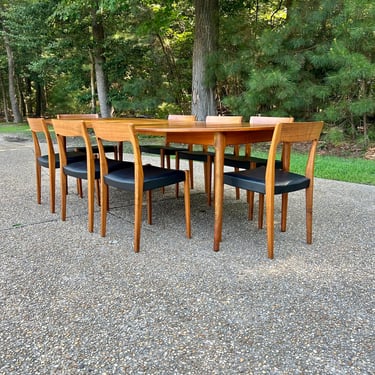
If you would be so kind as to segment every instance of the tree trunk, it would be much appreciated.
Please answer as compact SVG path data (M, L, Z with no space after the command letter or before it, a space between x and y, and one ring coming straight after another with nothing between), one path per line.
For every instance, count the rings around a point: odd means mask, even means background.
M96 113L96 99L95 80L95 62L92 53L90 53L90 60L91 64L90 71L90 78L91 98L91 113Z
M192 114L196 115L198 120L204 120L207 115L217 115L217 110L215 96L216 76L210 69L208 61L210 56L217 51L218 45L219 19L219 4L218 0L195 0L195 31L193 51L192 86Z
M2 75L0 73L0 84L1 92L3 99L3 109L5 121L8 123L9 122L8 111L7 100L6 91L5 89Z
M108 102L108 87L107 78L104 69L105 59L103 51L104 38L104 27L101 19L97 15L95 10L93 10L92 15L92 29L94 44L94 49L93 54L95 69L97 90L100 109L101 117L106 118L111 117L111 111L110 106Z
M19 110L17 98L16 93L16 89L14 73L14 62L12 50L10 46L9 39L5 32L4 35L4 42L7 54L8 66L9 89L9 96L14 119L13 122L16 123L21 123L23 119Z

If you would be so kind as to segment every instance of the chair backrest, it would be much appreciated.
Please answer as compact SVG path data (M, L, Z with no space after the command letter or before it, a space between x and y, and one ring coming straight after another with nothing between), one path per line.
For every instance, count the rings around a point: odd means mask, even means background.
M88 170L92 167L94 169L93 163L90 162L95 159L93 155L91 141L85 124L83 120L63 119L53 119L52 123L56 136L58 142L60 157L61 169L67 164L66 145L66 137L82 137L84 141L86 147L86 151ZM94 172L92 169L92 173Z
M250 119L249 123L254 125L271 124L285 123L294 122L294 118L292 117L281 117L263 116L251 116Z
M238 124L242 123L243 117L244 116L206 116L206 123L217 123L234 124Z
M95 119L99 118L99 114L58 114L57 117L57 119L65 119L76 120Z
M305 175L312 180L314 173L314 165L317 146L324 124L321 120L317 122L304 122L282 123L277 124L274 130L268 157L266 179L270 179L274 178L275 162L277 147L282 142L285 148L288 148L288 152L283 151L283 170L289 170L291 145L294 143L309 143L310 145L308 158L306 164ZM289 154L289 158L285 156Z
M44 118L26 118L31 131L34 144L35 155L37 159L41 154L41 150L39 138L40 134L43 133L47 143L48 153L49 166L55 165L55 153L51 136L47 125Z
M141 154L139 144L138 137L135 131L135 124L122 121L113 121L99 120L92 125L97 141L100 156L101 170L103 174L108 174L108 169L104 153L103 141L114 142L130 142L133 148L133 152L135 171L135 180L143 182L144 177L143 172Z
M168 117L168 121L172 121L187 122L195 121L196 120L196 116L194 115L183 115L169 114Z

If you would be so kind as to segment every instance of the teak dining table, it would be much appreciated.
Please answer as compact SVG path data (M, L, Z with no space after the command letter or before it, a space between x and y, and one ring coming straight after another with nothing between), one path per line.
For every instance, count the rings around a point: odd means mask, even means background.
M172 122L167 121L164 123L156 123L148 125L144 123L135 126L137 133L159 136L164 136L167 142L190 144L197 144L215 147L214 172L214 211L215 215L214 222L214 238L213 251L219 251L222 234L224 187L223 181L224 177L224 155L226 146L231 145L238 145L252 143L266 142L272 139L273 132L275 125L252 125L248 123L237 124L213 123L208 124L200 121L186 123Z
M224 189L224 157L226 145L238 145L271 141L275 125L271 124L253 125L249 123L236 124L214 123L207 123L203 121L181 122L156 119L136 118L111 118L105 119L101 118L97 119L84 120L88 127L92 127L92 124L98 121L118 122L131 123L136 125L136 133L154 136L164 136L167 143L197 144L207 146L214 146L215 150L214 169L214 236L213 251L219 251L222 234Z

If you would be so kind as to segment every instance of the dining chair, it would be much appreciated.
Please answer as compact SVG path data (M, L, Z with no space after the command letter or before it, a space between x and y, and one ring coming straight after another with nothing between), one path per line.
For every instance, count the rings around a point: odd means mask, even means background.
M30 128L34 145L34 150L36 173L37 203L41 205L41 167L48 168L49 170L49 178L50 212L55 214L55 181L56 169L60 168L60 157L59 153L55 153L53 142L50 132L44 118L29 118L28 116L27 121ZM70 151L66 153L67 163L71 163L83 160L86 158L85 153L73 151ZM46 141L47 147L47 154L42 154L40 142ZM80 189L80 182L77 182L78 194Z
M274 195L282 194L281 221L281 231L286 232L288 193L300 190L305 190L306 210L306 240L308 244L312 244L312 226L314 171L314 165L317 146L318 142L323 126L323 122L295 122L293 123L281 123L277 124L274 130L272 139L269 150L267 164L256 168L224 173L224 184L259 193L266 196L266 220L268 257L273 260L274 254ZM309 145L309 151L304 174L297 174L290 171L290 166L291 152L293 143L305 143ZM283 148L282 169L278 169L275 164L277 148L278 144L283 144Z
M237 171L240 169L246 169L255 168L267 164L267 158L263 158L257 157L251 155L251 144L245 144L245 151L244 155L239 155L239 147L235 148L233 154L225 154L224 161L224 165L227 166L234 167L235 171ZM293 122L295 118L291 117L284 117L262 116L251 116L249 121L250 125L270 125L272 124ZM249 191L247 195L247 199L249 203L249 208L248 212L249 216L249 220L253 220L254 192ZM281 160L276 160L276 167L281 169L282 164ZM236 187L236 199L240 199L240 189ZM259 223L259 217L258 220Z
M99 148L100 157L101 183L101 235L106 236L106 222L108 198L108 187L110 186L119 189L134 192L134 251L139 252L140 248L143 193L147 191L147 219L149 224L152 224L152 190L184 181L185 224L186 226L186 237L191 238L190 199L189 171L181 171L154 166L149 164L143 166L138 137L135 131L135 125L121 122L97 122L93 126ZM108 167L107 161L104 157L103 141L118 142L129 142L132 146L134 158L134 167L115 171L110 171Z
M173 145L169 144L168 140L165 138L165 145L150 144L152 145L140 145L140 149L141 153L157 154L160 155L160 166L164 168L165 166L165 160L166 162L166 167L170 169L170 157L175 155L177 151L183 151L188 149L188 146L182 146ZM196 115L187 115L171 114L167 117L169 122L192 122L196 120Z
M66 220L67 202L66 193L68 176L70 176L84 180L87 180L88 220L88 228L89 232L93 232L94 224L94 195L95 181L97 181L98 196L99 196L100 162L94 155L90 138L85 122L81 120L71 120L53 119L52 122L58 143L60 156L60 173L61 195L61 217L64 222ZM81 137L84 142L86 159L72 163L67 163L66 138L72 138L75 137ZM103 156L107 161L109 170L113 170L132 167L134 163L109 159L105 155ZM99 205L104 203L98 199Z
M204 163L204 177L205 191L207 195L207 204L211 207L211 201L212 169L212 165L214 161L215 152L209 151L207 146L201 146L201 150L192 150L194 149L179 151L176 154L176 169L179 169L180 161L181 159L185 160L189 160L189 162L198 161ZM206 124L241 124L243 117L241 116L206 116ZM193 189L193 164L189 164L191 184ZM178 197L178 189L176 194Z
M87 113L83 114L57 114L57 119L74 120L83 120L100 119L99 114ZM106 153L113 153L113 156L115 160L121 160L121 155L119 154L119 150L118 145L104 145ZM92 149L94 154L98 154L99 152L97 145L93 144L92 145ZM86 148L85 146L79 146L74 148L77 151L85 152Z

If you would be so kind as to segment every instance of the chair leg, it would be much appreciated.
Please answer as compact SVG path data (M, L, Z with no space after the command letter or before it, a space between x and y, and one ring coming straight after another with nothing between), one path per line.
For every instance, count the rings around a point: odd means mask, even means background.
M100 180L95 180L95 187L97 198L97 203L99 207L101 205L100 190Z
M281 232L285 232L286 231L287 223L287 216L288 198L288 194L282 194L282 200L281 219Z
M239 200L240 198L240 190L237 186L235 189L236 196L236 200ZM235 171L237 172L240 170L237 168L235 168Z
M94 180L90 181L90 179L87 180L88 192L87 196L88 202L88 228L89 232L93 232L94 226L94 211L95 191L95 182Z
M66 219L66 209L67 189L67 174L66 176L61 169L60 175L61 183L61 217L62 221L65 221Z
M313 188L312 184L309 185L311 186L307 188L305 193L306 195L306 242L309 244L313 243L312 242L312 225L313 205Z
M248 191L247 195L248 209L248 220L253 220L254 204L254 197L255 195L253 191ZM256 168L256 163L250 163L250 169L252 169Z
M50 168L49 174L50 178L50 209L51 213L55 213L55 192L56 188L55 185L56 183L55 178L56 172L55 168Z
M186 230L186 234L187 238L191 238L191 217L190 196L190 180L189 171L185 171L184 192L184 196L185 214Z
M264 208L264 194L259 194L259 198L258 213L258 229L262 229L263 227Z
M190 179L190 183L191 189L194 189L194 173L193 160L189 160L189 165Z
M165 166L165 153L163 149L160 149L160 165L163 169ZM165 188L163 185L162 190L163 195L165 192ZM168 160L167 162L167 166L169 169L168 164Z
M247 191L247 195L248 209L248 220L253 220L254 206L254 192L252 191Z
M77 179L76 181L77 189L77 193L80 198L83 198L82 182L82 180L81 179Z
M175 159L175 169L178 170L179 170L180 164L179 154L180 153L176 152ZM179 183L176 183L175 188L175 197L178 198L179 196Z
M146 194L147 196L147 220L149 225L152 225L152 190L148 190Z
M206 180L206 186L207 202L208 206L211 206L212 201L211 194L212 189L211 185L212 179L212 159L210 155L209 155L207 159L206 166L206 177L205 182Z
M102 204L101 205L101 236L104 237L106 236L106 221L108 206L108 185L107 185L102 182L101 183L101 190L100 188L101 200Z
M274 256L274 195L271 191L271 193L266 194L266 212L267 238L268 258L273 260ZM260 196L262 195L261 193Z
M40 204L41 204L41 167L37 161L36 162L36 183L37 199L37 203Z
M141 224L142 218L142 209L143 191L143 187L142 190L136 185L135 196L135 204L134 225L134 251L139 253L140 247Z

